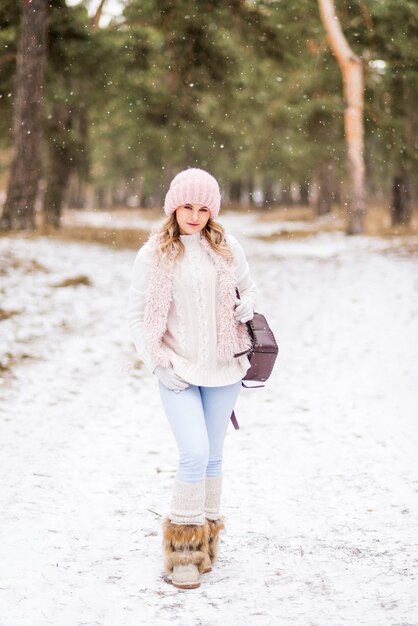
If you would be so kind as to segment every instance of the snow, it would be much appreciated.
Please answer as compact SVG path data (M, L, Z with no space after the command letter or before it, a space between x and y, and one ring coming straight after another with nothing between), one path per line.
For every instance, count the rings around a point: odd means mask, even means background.
M196 590L178 590L162 580L161 520L168 512L172 483L177 467L177 449L161 407L156 379L137 361L125 319L128 286L135 250L115 250L96 244L66 243L46 238L0 238L1 309L21 311L0 323L2 362L6 369L1 386L0 438L3 448L0 490L0 626L44 626L169 624L196 625L231 624L313 626L333 625L402 626L418 624L417 578L418 570L418 476L416 471L418 384L418 257L401 253L400 242L328 233L287 241L267 242L251 238L257 227L256 217L226 214L221 223L243 243L260 295L259 310L268 317L280 347L277 365L265 389L242 389L235 409L241 429L228 428L224 452L223 512L226 520L218 562ZM81 274L89 276L92 286L53 287L58 281ZM33 259L45 269L33 269ZM268 234L264 223L257 233Z
M102 211L86 210L68 210L64 212L63 221L64 225L68 226L79 225L85 225L97 227L102 227L115 229L132 228L150 230L154 224L160 224L164 219L155 220L138 215L138 212L131 211L132 214Z
M111 19L120 16L122 12L123 8L123 3L119 0L108 0L104 5L103 12L99 22L101 27L104 27L108 25ZM99 5L89 0L86 2L90 17L93 16ZM81 0L67 0L67 5L72 6L82 4Z

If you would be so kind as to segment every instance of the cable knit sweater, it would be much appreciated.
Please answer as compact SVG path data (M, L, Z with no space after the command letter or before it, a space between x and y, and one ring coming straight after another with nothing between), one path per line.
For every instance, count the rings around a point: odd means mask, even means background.
M200 232L190 235L180 235L185 251L182 259L178 262L174 271L173 298L167 321L167 327L163 340L164 348L175 372L192 385L212 386L228 385L237 382L243 378L250 365L247 355L232 359L226 363L218 361L216 353L217 335L216 303L217 291L217 274L214 264L200 243ZM137 253L133 266L128 301L128 323L136 350L148 369L153 373L156 363L148 353L143 320L148 282L150 274L152 248L147 241ZM233 235L225 234L233 254L233 267L240 296L250 298L255 308L257 291L255 284L251 276L245 254L241 245Z

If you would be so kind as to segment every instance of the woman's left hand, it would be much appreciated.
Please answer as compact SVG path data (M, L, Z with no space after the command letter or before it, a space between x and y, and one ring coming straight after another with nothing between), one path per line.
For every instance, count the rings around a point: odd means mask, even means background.
M236 307L235 305L234 315L237 320L244 323L252 319L254 315L253 303L248 298L244 298L240 299L236 298Z

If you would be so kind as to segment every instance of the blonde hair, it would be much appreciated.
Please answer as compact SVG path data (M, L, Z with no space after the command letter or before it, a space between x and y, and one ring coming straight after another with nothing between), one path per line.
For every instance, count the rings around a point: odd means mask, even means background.
M157 236L157 253L167 260L176 261L181 259L184 253L184 246L180 238L180 229L177 221L175 212L172 212L158 230L151 233ZM225 237L225 231L222 225L211 218L209 218L208 222L202 230L202 234L215 252L226 258L230 264L233 259L233 255L230 247Z

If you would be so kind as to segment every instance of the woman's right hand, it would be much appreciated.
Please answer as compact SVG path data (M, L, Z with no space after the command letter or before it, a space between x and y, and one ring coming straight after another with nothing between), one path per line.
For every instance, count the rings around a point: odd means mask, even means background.
M175 373L172 367L166 368L159 365L155 368L153 373L157 376L160 382L169 389L175 391L181 391L187 388L190 385L187 382Z

